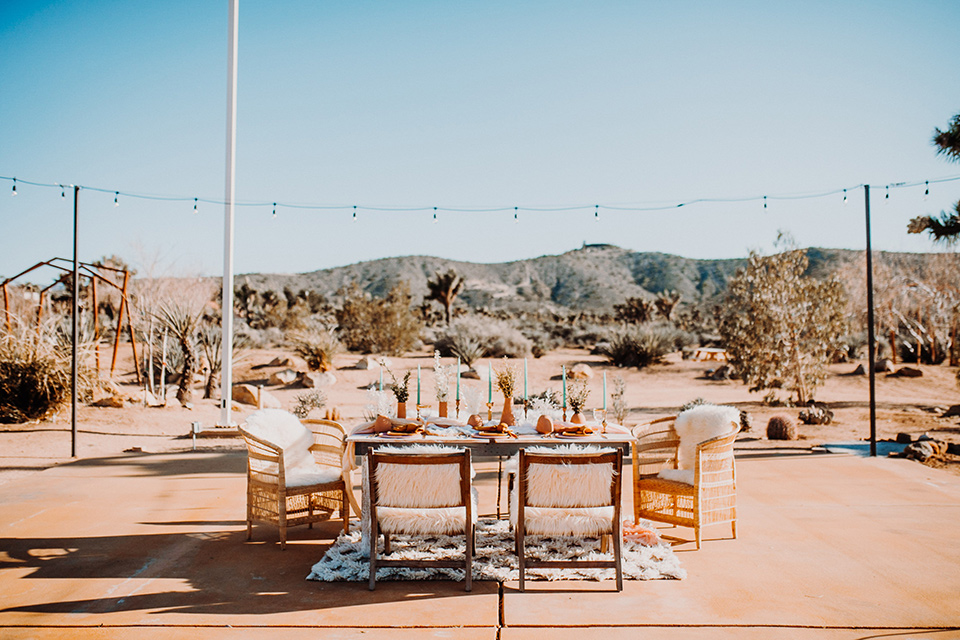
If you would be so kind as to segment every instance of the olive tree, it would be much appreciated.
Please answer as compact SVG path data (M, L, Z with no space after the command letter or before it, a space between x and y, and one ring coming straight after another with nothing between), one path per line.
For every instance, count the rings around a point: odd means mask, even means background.
M728 286L728 296L720 329L735 375L751 386L751 391L781 388L796 394L797 403L804 404L813 399L816 388L825 381L826 365L842 346L842 337L846 332L846 295L842 284L834 278L819 280L804 275L808 266L806 251L797 249L791 240L781 234L777 242L778 254L767 257L751 251L747 268L739 270Z

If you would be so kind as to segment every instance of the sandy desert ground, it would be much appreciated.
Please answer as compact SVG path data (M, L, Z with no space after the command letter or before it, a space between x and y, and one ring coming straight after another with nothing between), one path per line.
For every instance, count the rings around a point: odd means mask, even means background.
M836 415L829 426L801 426L799 440L770 442L764 438L766 422L773 414L797 415L797 409L764 406L762 393L752 393L739 381L710 381L702 375L717 363L683 360L678 353L668 357L667 363L642 370L617 368L581 349L559 349L539 359L527 359L530 394L549 388L559 391L561 365L589 364L593 372L589 407L598 407L602 401L602 373L607 372L608 392L613 390L613 377L624 376L630 410L627 425L674 413L681 405L699 397L713 403L734 405L751 413L753 430L740 436L739 446L776 450L869 438L868 377L848 375L858 363L832 364L827 382L817 393L817 400L828 403ZM199 421L204 429L212 429L221 421L217 400L201 400L202 390L197 389L192 410L174 403L164 408L146 407L137 402L127 402L123 408L81 406L78 411L77 457L83 458L104 457L137 448L147 453L191 448L191 423ZM921 366L923 378L876 376L878 440L894 438L899 431L915 436L925 433L948 442L960 442L960 419L938 417L944 408L960 402L955 369L944 366ZM70 412L68 408L45 422L20 425L0 425L0 482L72 460ZM323 389L328 398L327 409L336 408L347 426L362 420L364 406L369 402L367 387L379 381L379 371L356 369L360 354L339 354L335 360L336 383ZM235 369L234 381L261 385L287 408L293 408L296 396L306 391L300 386L267 386L268 376L278 368L265 366L277 356L292 356L288 351L279 349L250 351ZM395 373L412 369L411 404L416 398L416 366L421 365L422 403L435 405L431 351L390 358ZM138 389L129 356L123 356L115 379L126 396L137 397ZM202 438L197 447L242 447L241 440ZM960 457L952 456L938 465L949 473L960 474ZM256 408L242 404L232 413L237 423ZM469 385L486 392L486 381L462 380L464 392ZM482 360L476 367L485 374L488 361ZM300 370L307 368L294 357Z

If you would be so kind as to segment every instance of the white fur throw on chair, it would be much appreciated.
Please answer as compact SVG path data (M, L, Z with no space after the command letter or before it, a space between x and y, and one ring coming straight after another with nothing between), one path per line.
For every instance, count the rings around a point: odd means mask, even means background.
M340 468L317 465L309 448L313 445L313 433L291 413L278 409L262 409L249 415L246 420L246 431L283 450L284 471L287 487L309 486L337 481L341 474ZM260 479L273 479L268 476L264 476ZM262 462L265 467L272 463Z
M697 445L716 437L728 434L738 428L740 417L739 410L734 407L711 405L700 405L679 413L674 426L680 442L677 453L678 469L665 469L657 475L662 478L692 484L696 460Z
M608 505L610 501L610 489L614 471L612 465L554 465L532 464L528 467L527 486L527 505L525 509L525 531L532 535L571 535L592 536L610 532L614 508ZM569 445L558 447L532 447L526 450L531 453L545 453L568 454L609 452L613 449ZM515 525L518 511L519 483L516 483L511 494L511 523Z
M427 465L406 465L381 462L377 469L377 513L381 528L392 533L415 535L463 533L465 526L465 508L461 506L450 506L460 503L460 481L459 464ZM405 447L382 447L377 449L378 453L416 454L447 453L458 449L437 445L413 445ZM472 489L472 520L476 523L478 510L478 493ZM421 490L411 492L410 487L417 487ZM471 478L476 474L471 466Z

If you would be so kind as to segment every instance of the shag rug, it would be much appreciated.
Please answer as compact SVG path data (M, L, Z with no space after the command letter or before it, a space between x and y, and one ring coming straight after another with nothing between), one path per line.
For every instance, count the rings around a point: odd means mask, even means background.
M507 520L479 519L477 526L476 542L473 566L473 579L503 582L518 580L518 564L514 549L514 537ZM342 581L365 582L370 578L366 544L361 544L361 534L357 526L347 534L342 534L319 562L314 565L307 579L326 582ZM634 541L624 541L622 549L622 568L624 579L645 580L686 578L686 572L668 544L646 546ZM584 560L611 560L612 553L600 554L598 539L538 536L527 536L526 541L527 556L543 560L578 558ZM390 559L462 559L464 552L464 536L411 537L395 535L391 537L392 552ZM403 567L378 567L376 580L463 580L463 570L441 568L419 569ZM528 580L615 580L614 569L529 569L525 572Z

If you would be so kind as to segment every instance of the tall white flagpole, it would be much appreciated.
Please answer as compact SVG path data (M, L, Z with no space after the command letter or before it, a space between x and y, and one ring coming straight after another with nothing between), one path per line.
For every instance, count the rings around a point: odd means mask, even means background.
M224 254L222 288L222 330L221 407L220 426L228 426L233 424L231 418L232 390L232 367L234 264L233 252L235 199L237 88L238 20L239 0L229 0L228 69L227 126L224 237Z

